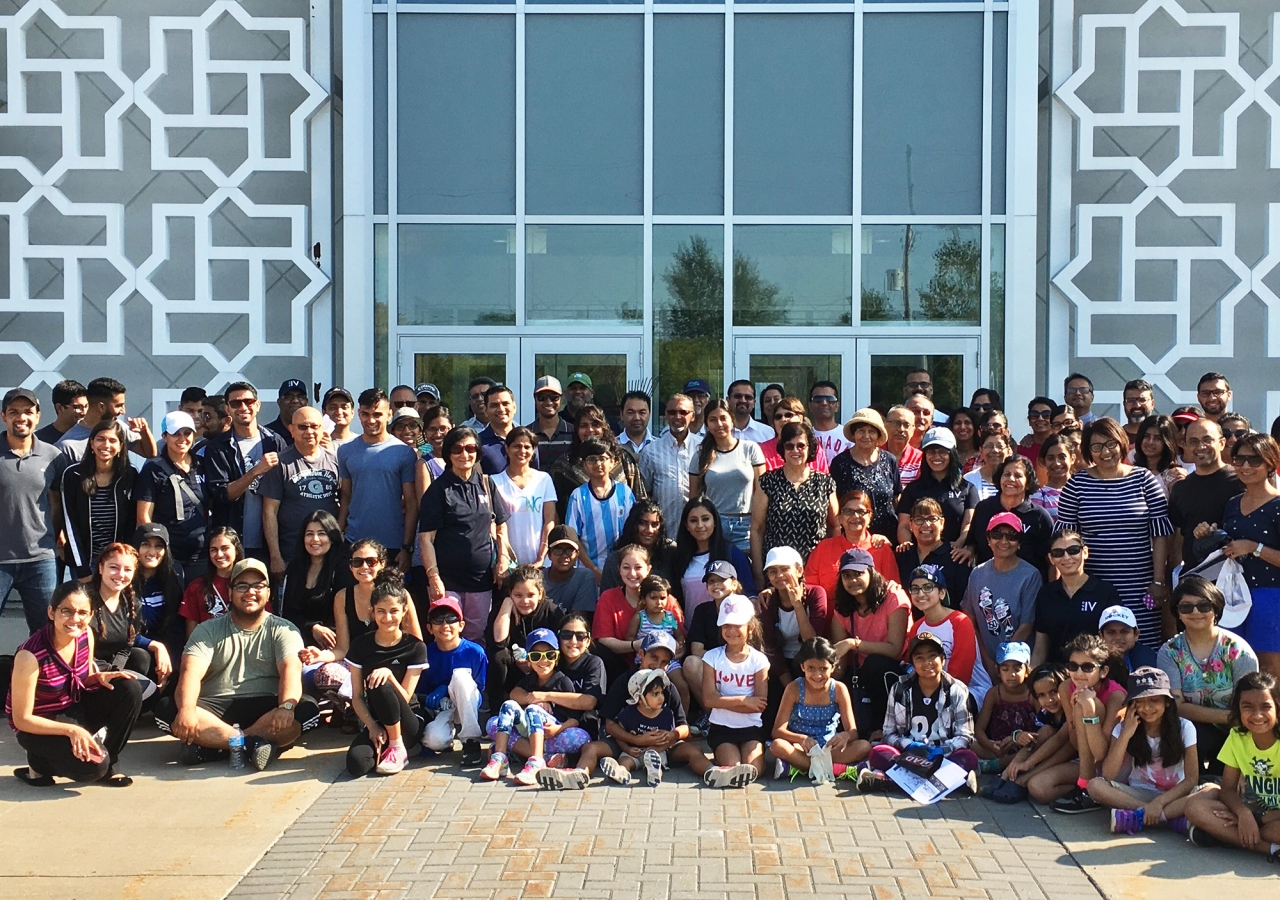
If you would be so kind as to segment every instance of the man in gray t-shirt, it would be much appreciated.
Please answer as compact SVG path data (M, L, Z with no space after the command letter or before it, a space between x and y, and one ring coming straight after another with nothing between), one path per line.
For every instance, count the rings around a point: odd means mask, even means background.
M1014 513L1002 512L992 518L986 531L993 555L993 559L974 567L962 603L962 609L972 620L978 636L982 660L994 684L998 684L999 675L996 661L1000 644L1015 641L1029 642L1033 638L1035 623L1035 602L1043 580L1036 568L1016 555L1024 528L1021 521Z
M261 477L258 490L262 503L263 531L273 573L282 573L295 554L303 520L317 510L327 511L336 517L338 512L339 483L337 454L319 444L325 426L320 411L310 407L304 407L294 412L290 429L295 444L280 453L278 466Z

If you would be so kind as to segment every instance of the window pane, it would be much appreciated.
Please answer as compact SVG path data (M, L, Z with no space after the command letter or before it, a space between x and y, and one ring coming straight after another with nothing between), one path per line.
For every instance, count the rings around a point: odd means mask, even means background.
M449 410L454 424L460 424L472 416L468 399L468 387L472 379L480 377L489 377L500 383L510 383L506 377L507 359L505 354L458 353L414 353L412 384L427 383L435 384L441 391L441 401Z
M653 131L653 211L657 214L721 215L724 211L724 17L717 15L661 15L654 18Z
M873 225L862 228L861 304L863 324L887 321L941 322L971 325L979 325L981 265L980 226L894 225Z
M627 358L625 354L587 353L535 353L534 358L534 371L540 377L547 375L555 377L566 387L569 383L569 375L576 373L587 373L592 381L593 403L603 409L608 416L618 416L621 411L621 399L627 390Z
M515 325L515 247L514 228L509 226L468 225L400 224L398 316L400 325Z
M1005 344L1005 225L993 224L991 228L989 321L990 359L990 386L998 392L1004 393Z
M386 390L390 390L388 363L389 341L389 257L388 224L374 224L374 359L375 377L374 384Z
M388 211L388 119L387 105L388 93L387 58L387 15L375 15L373 22L373 114L374 118L373 135L373 156L374 212L379 215L386 215Z
M407 214L515 214L515 17L502 15L433 15L405 14L398 17L398 168L399 212Z
M892 355L876 353L873 349L870 355L871 406L885 413L891 407L902 402L903 385L908 374L922 369L930 373L935 389L932 399L938 409L955 410L967 400L966 387L963 383L964 363L963 355L930 354Z
M951 13L905 14L871 14L864 18L862 206L863 214L981 214L982 65L983 31L981 14Z
M763 393L765 387L772 383L781 384L788 395L808 399L810 387L819 381L830 381L838 385L842 384L842 358L841 354L799 355L789 353L774 355L751 354L749 364L749 377L755 386L757 398ZM767 425L773 426L773 422L766 422Z
M724 262L723 229L718 226L677 226L653 227L654 382L655 418L659 418L665 400L691 378L706 378L716 396L721 396L723 388L723 354Z
M825 325L849 325L851 321L852 231L851 226L735 226L734 228L733 321L738 326L763 325L820 326Z
M734 101L734 211L738 214L761 215L851 214L853 18L847 15L770 15L735 16Z
M531 321L602 320L641 323L643 319L643 230L641 226L618 225L529 225L526 231L526 320Z
M526 211L531 214L570 215L637 215L643 212L643 17L627 15L535 15L526 19Z
M1007 113L1008 71L1008 13L993 13L992 63L992 151L991 162L992 168L991 189L992 193L991 208L993 214L998 215L1005 213L1006 195Z

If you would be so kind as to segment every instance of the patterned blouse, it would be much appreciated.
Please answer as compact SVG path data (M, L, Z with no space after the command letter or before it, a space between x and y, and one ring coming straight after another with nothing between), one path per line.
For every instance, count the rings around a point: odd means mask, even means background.
M1185 633L1177 635L1164 644L1157 653L1157 666L1168 675L1175 698L1203 707L1224 710L1229 707L1235 685L1244 675L1258 670L1258 660L1248 643L1234 633L1219 627L1217 642L1203 663L1195 658L1187 642Z
M835 481L827 474L811 471L803 482L794 485L787 479L784 468L764 473L760 480L760 485L768 500L764 533L763 553L775 547L790 546L806 558L827 534L830 503L835 490Z
M895 507L897 497L902 493L902 487L897 461L893 455L881 448L874 463L864 467L852 457L851 449L847 449L835 457L830 463L830 474L835 481L838 498L855 489L863 491L872 499L873 516L870 528L871 533L883 535L896 543L898 522Z

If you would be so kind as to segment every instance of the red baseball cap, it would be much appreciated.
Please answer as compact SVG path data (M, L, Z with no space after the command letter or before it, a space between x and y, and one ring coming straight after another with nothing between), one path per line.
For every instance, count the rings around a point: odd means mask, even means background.
M438 610L445 609L453 611L460 619L465 619L462 608L458 600L450 596L446 596L431 604L428 611L428 619L430 619L431 614Z

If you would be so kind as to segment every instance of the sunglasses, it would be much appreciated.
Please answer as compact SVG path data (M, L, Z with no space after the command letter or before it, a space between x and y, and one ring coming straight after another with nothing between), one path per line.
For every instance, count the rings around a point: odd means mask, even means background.
M1080 556L1083 549L1082 545L1073 545L1063 548L1054 548L1050 550L1050 556L1055 559L1060 559L1066 556Z
M1178 606L1178 612L1182 614L1199 613L1209 613L1213 612L1214 608L1213 604L1208 600L1196 602L1181 602Z
M585 631L576 631L566 629L558 631L558 636L561 641L575 640L580 642L584 642L590 639L590 633Z
M1092 662L1080 663L1070 661L1066 663L1066 669L1070 672L1080 671L1086 674L1090 674L1103 666Z
M1000 542L1020 542L1023 536L1015 532L998 531L989 533L988 538L989 542L993 541Z
M548 401L559 403L562 395L556 393L546 392L542 392L537 394L535 398L537 402Z
M461 620L456 614L450 613L446 613L437 616L433 616L428 620L428 624L433 625L453 625L458 624Z
M542 662L540 661L556 662L560 654L558 650L552 650L548 651L532 651L528 652L526 657L529 662Z
M976 404L973 404L972 409L978 412L984 412L994 408L994 404L990 403L980 403Z
M791 451L798 451L803 452L808 450L808 444L804 442L789 442L784 445L784 451L790 452Z
M1224 430L1223 433L1224 437L1231 437L1237 439L1237 440L1247 436L1251 433L1250 429L1245 429Z
M1051 410L1033 410L1028 412L1027 416L1029 420L1032 419L1052 419L1053 414Z
M1250 468L1260 468L1265 466L1265 462L1260 456L1245 454L1238 454L1234 456L1234 461L1236 465Z
M392 404L392 408L395 409L408 408L415 407L417 400L410 400L408 401L397 401Z
M363 557L359 558L350 558L349 565L350 568L372 568L377 566L381 562L377 557Z
M227 405L233 408L247 407L251 407L257 402L255 398L240 398L232 400L227 400Z
M810 403L822 403L831 404L836 403L838 398L834 395L815 395L810 398Z
M461 454L476 455L478 452L478 445L460 445L452 448L451 455L463 455Z

